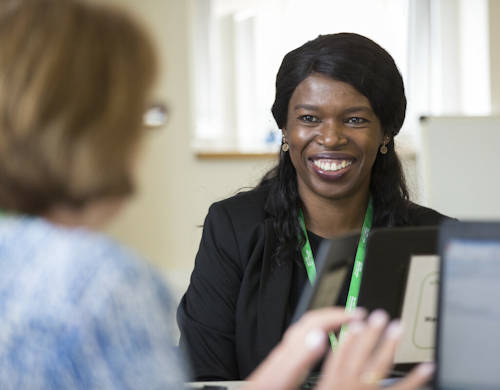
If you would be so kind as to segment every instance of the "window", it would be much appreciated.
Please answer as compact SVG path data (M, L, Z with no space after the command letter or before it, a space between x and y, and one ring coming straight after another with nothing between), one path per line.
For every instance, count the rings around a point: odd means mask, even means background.
M193 0L194 8L193 55L193 80L195 128L193 144L196 149L226 150L248 152L276 151L281 137L270 111L274 96L275 76L283 57L286 53L318 35L346 31L355 32L369 37L385 48L394 58L404 78L409 102L405 134L416 133L416 118L423 114L488 114L490 109L489 94L487 0L349 0Z

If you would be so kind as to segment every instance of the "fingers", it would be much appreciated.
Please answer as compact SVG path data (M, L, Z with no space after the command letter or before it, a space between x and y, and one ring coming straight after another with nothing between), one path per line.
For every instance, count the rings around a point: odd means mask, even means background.
M393 363L394 355L402 332L400 323L396 320L386 328L389 316L381 311L374 311L366 322L355 322L350 325L335 353L330 354L323 368L322 378L318 386L318 390L337 388L357 390L362 389L378 389L378 382L385 377ZM416 389L416 387L428 380L428 376L424 376L420 370L419 372L414 373L391 390L402 390Z
M291 326L285 335L285 337L293 337L293 333L298 329L303 332L315 328L321 329L325 332L332 331L339 328L342 324L356 320L362 320L366 314L365 310L361 309L357 309L351 313L346 312L344 308L330 307L307 312L298 322Z
M357 319L362 319L364 315L364 310L360 310L347 314L343 308L326 308L324 309L312 311L307 313L285 333L283 341L280 345L279 351L283 354L284 359L291 370L306 370L324 353L327 343L327 333L338 328L344 323ZM304 348L309 352L300 358L303 353Z
M380 309L372 313L366 323L358 322L352 323L341 341L334 355L329 357L326 364L330 365L328 370L334 372L341 372L345 375L349 375L353 377L359 377L366 367L367 363L373 352L388 321L388 315Z
M345 370L352 375L359 376L366 368L366 363L372 355L388 322L389 318L385 312L381 310L375 310L370 316L362 332L355 332L352 338L356 339L353 344L351 354L356 358L345 359ZM383 344L384 348L380 348L379 351L390 351L393 343L387 343L385 340ZM378 374L385 374L378 371L374 371Z
M274 352L276 355L276 367L280 370L274 372L274 376L278 371L283 377L279 381L286 381L292 388L304 379L314 362L322 356L327 348L327 336L324 330L319 328L314 328L301 333L294 333L292 338L288 338L288 341L279 346Z
M395 385L387 389L390 390L412 390L417 389L421 387L430 380L434 371L434 364L430 363L423 363L414 369L402 380Z
M288 345L278 345L265 360L248 379L248 385L245 390L269 388L280 390L289 389L295 389L304 379L313 363L323 354L326 349L326 334L321 330L316 329L307 334L303 340L297 340L293 348Z
M400 323L396 321L390 324L384 333L388 319L387 315L379 311L374 312L365 323L360 320L364 314L361 310L354 314L345 313L343 309L329 308L308 313L287 331L283 340L273 351L249 379L245 389L250 390L265 388L272 388L277 390L294 389L303 381L310 368L327 348L327 332L336 328L344 322L354 320L334 354L330 354L323 368L322 377L317 389L322 390L340 388L345 390L378 389L378 383L386 374L392 365L395 351L402 332ZM388 389L393 390L414 390L426 383L432 376L433 364L424 364L411 372L406 378Z
M311 367L318 358L323 355L327 347L327 332L337 328L342 324L349 321L362 319L365 311L361 310L347 314L343 308L326 308L306 313L303 317L286 332L282 341L248 379L249 383L245 389L272 388L278 390L296 388L305 378Z
M348 331L344 335L344 336L338 345L334 353L330 353L323 367L323 375L326 376L330 375L334 376L338 372L345 372L344 367L347 361L353 357L353 353L352 352L359 337L364 331L366 325L362 322L355 321L351 324Z
M385 333L384 340L371 360L366 366L365 373L373 373L380 378L382 378L386 376L392 366L395 353L398 344L402 334L402 327L399 321L393 321L387 328Z

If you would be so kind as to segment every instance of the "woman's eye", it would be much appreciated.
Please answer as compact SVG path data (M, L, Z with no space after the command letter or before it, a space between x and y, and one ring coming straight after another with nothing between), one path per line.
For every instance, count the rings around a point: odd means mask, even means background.
M319 118L313 115L303 115L298 118L304 122L313 123L315 123L320 122Z
M368 121L366 119L359 117L351 117L346 120L346 123L356 125L364 124Z

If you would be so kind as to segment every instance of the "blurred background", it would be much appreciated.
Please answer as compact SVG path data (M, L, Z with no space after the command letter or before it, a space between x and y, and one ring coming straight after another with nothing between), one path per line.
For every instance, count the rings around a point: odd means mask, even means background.
M500 164L500 44L500 0L140 0L96 0L127 8L146 25L156 42L161 61L161 72L153 98L165 101L170 108L167 126L151 131L147 138L139 171L139 191L129 206L109 228L110 234L135 250L159 268L172 287L177 301L186 289L201 235L201 227L210 204L256 184L260 178L276 161L281 136L270 114L274 93L274 79L282 58L288 51L321 34L345 31L360 33L373 39L389 51L403 74L407 90L408 106L406 123L396 141L406 169L413 199L450 215L466 219L500 219L500 183L497 172Z

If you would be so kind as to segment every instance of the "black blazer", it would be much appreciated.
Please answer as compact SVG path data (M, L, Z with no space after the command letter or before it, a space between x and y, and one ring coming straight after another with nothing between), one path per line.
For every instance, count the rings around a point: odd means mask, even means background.
M272 224L273 212L267 201L268 189L255 189L213 204L210 208L204 224L202 237L189 287L182 299L177 312L177 319L181 334L180 345L190 359L194 380L241 380L248 376L278 343L287 327L297 302L290 298L293 280L293 264L286 264L276 267L272 258L277 240ZM410 208L410 226L437 225L446 217L433 210L412 204Z

